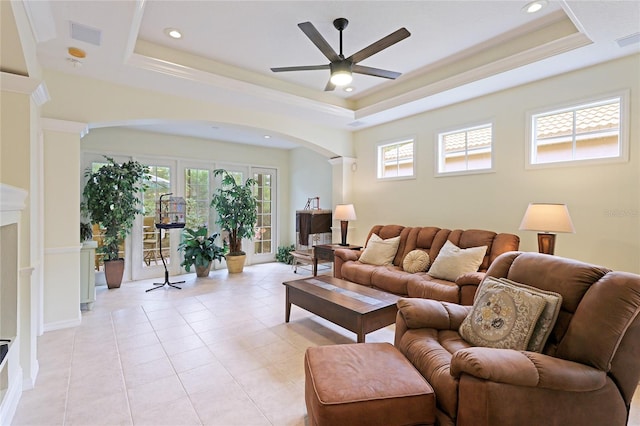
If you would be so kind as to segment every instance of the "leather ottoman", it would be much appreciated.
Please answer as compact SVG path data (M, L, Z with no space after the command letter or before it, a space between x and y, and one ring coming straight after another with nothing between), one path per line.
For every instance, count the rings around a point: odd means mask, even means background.
M435 421L435 398L432 387L404 356L390 343L360 343L307 348L305 355L305 398L310 426L341 425L385 426L398 425L432 425Z

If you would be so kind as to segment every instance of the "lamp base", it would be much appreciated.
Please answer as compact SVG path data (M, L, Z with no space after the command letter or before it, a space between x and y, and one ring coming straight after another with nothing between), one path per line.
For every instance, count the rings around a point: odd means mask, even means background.
M348 225L348 221L341 221L341 241L340 245L343 246L348 246L347 241L346 243L347 237Z
M538 233L538 245L539 253L553 255L555 248L555 239L556 235L548 233Z

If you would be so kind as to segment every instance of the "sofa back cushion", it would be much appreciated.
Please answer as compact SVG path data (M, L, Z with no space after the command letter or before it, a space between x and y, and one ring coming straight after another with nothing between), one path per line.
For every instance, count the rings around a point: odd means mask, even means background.
M412 228L399 225L375 225L370 230L365 243L365 247L373 234L378 235L383 240L389 239L395 237L400 236L400 241L398 245L397 251L393 261L393 265L398 266L402 265L402 260L405 253L405 248L408 236Z
M478 270L482 271L486 271L490 263L489 260L489 254L491 251L494 238L497 234L491 231L471 229L469 230L463 230L457 229L450 232L448 239L459 248L464 249L475 247L486 246L487 248L484 258Z

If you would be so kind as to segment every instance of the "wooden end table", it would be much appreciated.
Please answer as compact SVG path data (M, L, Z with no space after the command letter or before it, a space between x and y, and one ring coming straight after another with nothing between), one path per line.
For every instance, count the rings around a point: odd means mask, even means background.
M338 249L360 250L363 246L355 245L351 245L351 244L344 246L340 244L322 244L314 246L314 268L313 275L316 276L317 274L317 264L319 260L328 261L332 263L334 262L334 251Z

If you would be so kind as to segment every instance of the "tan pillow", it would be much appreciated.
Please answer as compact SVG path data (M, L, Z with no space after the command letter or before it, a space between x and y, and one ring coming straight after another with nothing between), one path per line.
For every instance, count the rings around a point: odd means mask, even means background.
M479 289L471 311L463 321L459 329L460 335L468 342L476 346L521 350L526 350L537 322L547 303L543 297L533 294L527 290L498 280L492 277L487 277Z
M431 277L454 281L461 275L472 272L476 272L482 263L488 246L473 247L465 249L461 249L451 242L447 240L436 257L428 273Z
M359 258L360 262L373 265L387 265L392 263L396 254L400 240L400 236L384 240L380 238L377 234L372 234L363 252Z
M404 257L403 263L403 270L407 272L412 273L422 272L426 271L430 263L430 259L428 253L422 250L413 250Z
M562 297L559 293L540 289L520 283L509 280L505 278L500 278L499 281L508 283L526 290L545 299L546 303L545 307L540 316L535 327L531 338L527 347L527 351L542 352L548 338L556 322L562 303Z

